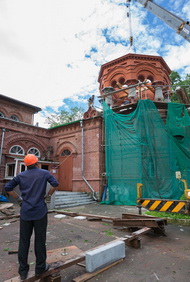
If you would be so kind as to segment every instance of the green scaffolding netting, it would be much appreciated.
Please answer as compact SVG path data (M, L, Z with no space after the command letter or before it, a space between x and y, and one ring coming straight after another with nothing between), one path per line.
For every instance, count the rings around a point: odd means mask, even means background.
M105 142L106 164L107 190L107 197L102 203L118 205L135 205L137 198L137 183L142 183L143 198L166 199L180 199L184 191L184 187L182 182L176 178L176 171L180 171L183 179L190 183L190 148L189 144L190 136L190 118L185 106L180 104L168 103L168 111L166 124L164 124L156 107L152 101L148 100L139 100L136 110L126 115L113 112L106 103L103 102L105 127Z

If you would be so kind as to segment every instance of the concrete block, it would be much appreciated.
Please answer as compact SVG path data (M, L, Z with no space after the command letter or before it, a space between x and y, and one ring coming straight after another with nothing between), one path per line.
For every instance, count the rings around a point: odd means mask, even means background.
M120 259L125 257L125 245L124 241L120 240L115 240L113 241L108 243L92 250L86 252L85 260L86 264L86 271L89 272L93 272L100 268L102 268Z

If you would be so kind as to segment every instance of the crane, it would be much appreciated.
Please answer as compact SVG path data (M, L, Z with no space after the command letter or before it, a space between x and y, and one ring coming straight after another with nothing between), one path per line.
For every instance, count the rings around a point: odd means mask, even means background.
M151 0L137 0L135 1L145 6L143 7L145 8L153 14L155 15L167 24L172 28L185 39L190 42L190 23L189 21L185 21L182 19L173 14L162 7L156 4Z

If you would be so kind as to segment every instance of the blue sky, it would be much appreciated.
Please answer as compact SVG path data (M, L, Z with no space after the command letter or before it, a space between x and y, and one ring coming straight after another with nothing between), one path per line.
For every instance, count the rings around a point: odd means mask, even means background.
M183 77L190 72L190 43L184 39L173 30L155 16L150 13L140 4L132 0L130 4L133 41L132 49L129 43L130 30L127 14L126 0L8 0L1 0L0 5L0 31L1 35L0 54L0 93L7 96L41 107L44 110L35 117L35 122L39 122L40 126L47 127L44 123L45 116L59 110L77 106L87 109L87 100L92 94L99 96L99 86L97 80L101 65L109 61L129 53L156 55L162 56L171 69L179 72ZM154 0L154 2L186 21L190 19L190 0ZM95 103L98 105L98 98Z

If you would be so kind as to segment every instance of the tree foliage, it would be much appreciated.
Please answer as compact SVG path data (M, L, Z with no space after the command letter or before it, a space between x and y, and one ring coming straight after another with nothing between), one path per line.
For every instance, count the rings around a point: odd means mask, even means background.
M61 112L57 112L54 114L52 114L46 118L46 123L50 125L50 128L60 125L61 125L72 122L82 119L84 113L84 109L80 107L73 107L75 108L71 108L69 111L63 110L59 111Z
M172 84L172 88L173 92L172 99L173 102L179 102L179 99L175 91L175 90L177 86L180 86L185 88L189 96L190 94L190 74L187 74L184 80L181 79L181 77L178 72L174 71L172 71L170 75L170 77Z

